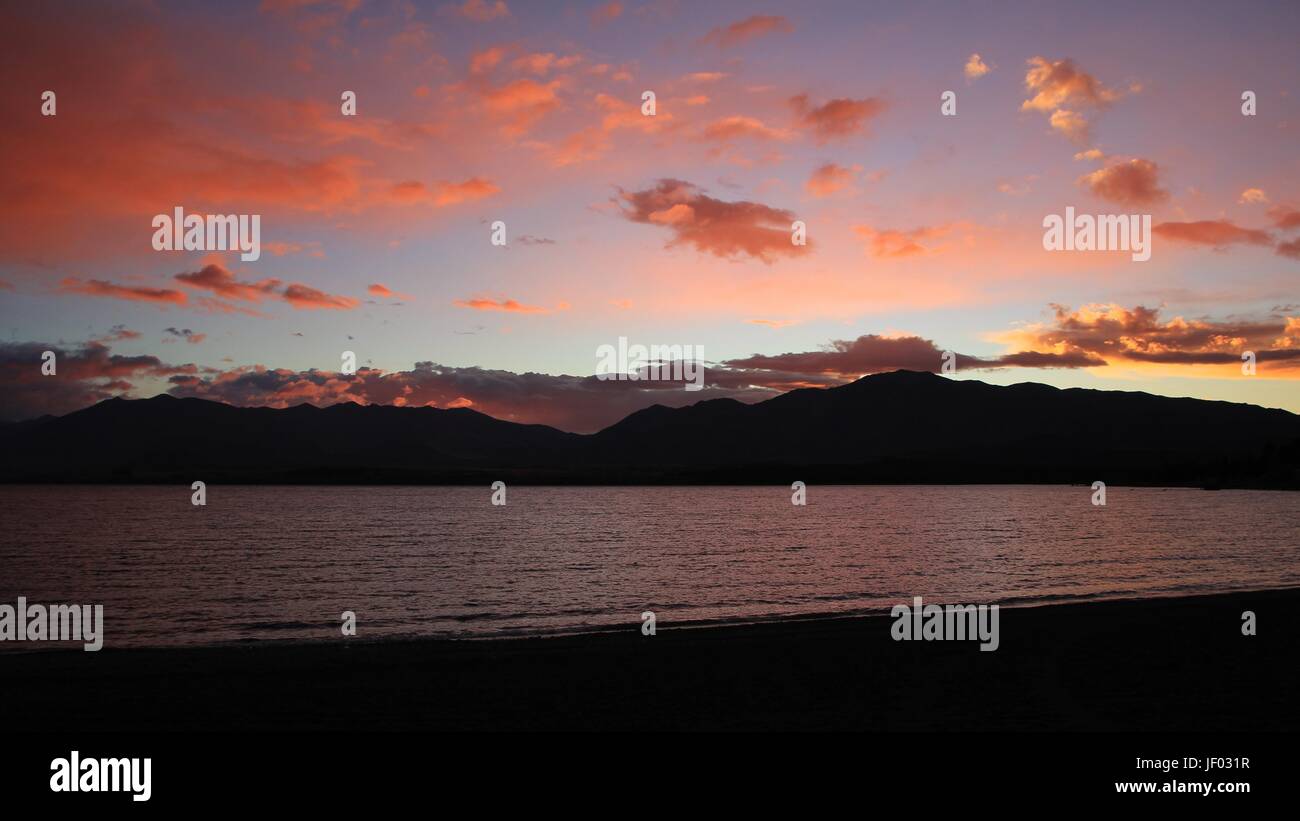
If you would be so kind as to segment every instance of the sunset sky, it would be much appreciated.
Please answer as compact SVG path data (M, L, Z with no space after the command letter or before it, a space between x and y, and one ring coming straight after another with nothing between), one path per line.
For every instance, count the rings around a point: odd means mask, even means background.
M0 80L0 420L69 412L110 396L170 393L257 406L344 401L471 407L497 417L590 432L654 402L679 405L727 395L751 402L797 386L833 385L894 368L939 370L941 351L957 351L960 378L1139 391L1300 408L1300 3L1124 3L604 2L265 0L259 3L17 4L5 9ZM702 345L709 388L594 381L597 349L625 337L638 344ZM1127 252L1045 252L1042 220L1071 206L1087 214L1152 214L1152 259L1135 263ZM262 258L244 263L236 252L154 251L152 218L180 206L188 213L261 214ZM59 353L57 376L40 375L41 351ZM364 368L356 377L337 374L346 349ZM807 224L808 246L790 244L791 221ZM340 95L357 93L357 117L342 116ZM507 224L507 247L488 241L495 220ZM957 116L942 116L940 95L955 91ZM1242 375L1241 352L1256 352L1257 375ZM56 116L41 115L43 91L57 93ZM1257 116L1242 116L1244 90L1257 94ZM656 116L641 115L644 90L656 93Z

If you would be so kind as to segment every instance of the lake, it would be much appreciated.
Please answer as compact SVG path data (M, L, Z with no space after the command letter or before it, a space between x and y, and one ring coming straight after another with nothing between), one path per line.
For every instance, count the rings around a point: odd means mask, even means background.
M509 487L506 506L492 506L490 488L442 487L207 486L207 506L192 506L189 486L0 486L0 602L103 604L106 647L195 645L252 641L339 639L342 611L355 611L359 638L412 636L485 637L639 628L643 610L655 611L659 631L691 624L878 611L923 595L927 603L1025 604L1285 587L1300 584L1300 495L1283 492L1110 487L1105 507L1094 506L1089 486L811 486L805 506L794 506L789 487ZM41 649L9 642L2 649Z

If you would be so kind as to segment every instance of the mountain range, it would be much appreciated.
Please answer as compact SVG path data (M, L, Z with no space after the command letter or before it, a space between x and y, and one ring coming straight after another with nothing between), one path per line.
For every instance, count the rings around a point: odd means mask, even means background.
M832 388L795 390L753 405L720 398L678 408L653 405L591 435L498 420L471 409L338 404L322 408L305 404L283 409L238 407L196 398L110 399L73 413L0 426L0 481L13 482L476 483L496 481L565 484L932 483L1090 483L1300 489L1300 416L1286 411L1225 402L1155 396L1146 393L1057 388L1033 383L1003 386L897 370Z

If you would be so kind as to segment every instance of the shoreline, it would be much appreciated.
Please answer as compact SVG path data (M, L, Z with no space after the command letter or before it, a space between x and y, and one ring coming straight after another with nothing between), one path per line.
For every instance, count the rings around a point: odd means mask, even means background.
M346 639L352 645L387 645L398 643L486 642L575 638L623 634L636 631L640 625L628 619L617 623L554 628L550 630L520 628L491 633L397 633L373 636L360 635ZM996 605L1001 612L1071 605L1155 602L1174 599L1190 599L1240 594L1293 593L1300 597L1300 586L1277 586L1187 593L1156 591L1140 594L1130 591L1079 596L1060 596L1024 597L980 602L989 605ZM894 604L911 604L910 600L847 610L678 620L661 622L662 630L708 630L790 623L795 624L886 618ZM333 634L338 624L329 621L330 637L259 638L243 637L200 643L176 644L127 644L114 647L118 651L222 650L249 648L287 648L331 646L342 639ZM20 655L83 652L76 640L58 643L46 640L38 643L13 641L0 643L0 659ZM973 602L926 599L926 605L968 604Z
M355 476L311 478L300 475L261 478L244 475L230 475L217 471L197 471L210 486L241 487L429 487L482 488L497 480L506 480L510 486L541 488L583 488L660 487L667 488L786 487L790 476L802 476L809 486L832 487L1089 487L1089 481L1052 478L1036 481L1024 479L975 479L964 481L936 477L933 481L889 479L870 481L819 476L813 471L797 467L749 479L734 475L721 476L711 482L696 478L625 480L603 475L595 478L578 477L568 481L552 476L540 477L509 470L482 470L472 477L461 474L445 477L403 477L381 476L359 479ZM96 477L0 476L0 487L147 487L191 484L192 479L189 473L152 476ZM1107 488L1161 489L1176 490L1278 492L1292 493L1300 491L1300 482L1284 482L1158 481L1137 481L1122 476L1119 481L1107 482Z
M635 626L615 632L486 640L394 638L157 649L0 653L0 722L17 732L154 731L793 729L1056 731L1081 730L1297 730L1300 716L1293 698L1300 680L1300 627L1294 618L1300 588L1011 607L1002 612L1001 647L985 654L971 641L893 641L888 614L675 628L665 621L654 636L642 636ZM1241 635L1243 610L1256 612L1258 636Z

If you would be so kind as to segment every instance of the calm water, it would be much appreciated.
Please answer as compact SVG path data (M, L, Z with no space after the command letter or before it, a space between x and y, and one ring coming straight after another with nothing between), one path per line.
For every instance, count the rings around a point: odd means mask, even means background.
M636 630L642 610L655 610L661 629L677 623L877 610L920 595L933 602L1023 603L1267 588L1300 585L1300 495L1277 492L1109 488L1106 507L1093 507L1088 487L988 486L934 487L811 487L807 507L795 507L783 487L667 488L510 488L507 507L492 507L488 488L209 487L207 507L192 507L188 487L0 487L0 603L103 603L107 646L197 644L276 639L338 639L341 611L357 612L360 637L413 635L480 636L579 631L615 627Z

